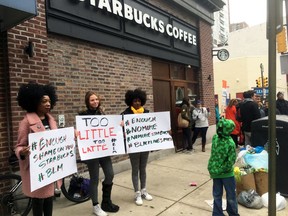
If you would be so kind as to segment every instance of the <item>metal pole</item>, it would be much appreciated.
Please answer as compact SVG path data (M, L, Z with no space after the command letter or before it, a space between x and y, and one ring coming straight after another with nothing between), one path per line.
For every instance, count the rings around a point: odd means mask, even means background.
M263 77L264 67L262 63L260 64L261 76L262 90L262 96L263 94L262 99L263 99L262 102L261 100L262 104L264 99L265 100L266 96L266 93L264 83L264 75Z
M269 78L269 97L268 95L269 107L268 125L269 127L268 132L269 154L269 197L268 216L276 216L276 42L277 26L279 32L279 23L277 22L279 18L279 13L282 14L279 10L279 4L284 2L281 0L267 0L268 23L267 24L267 34L269 41L268 51L269 65L268 70L269 70L268 74Z

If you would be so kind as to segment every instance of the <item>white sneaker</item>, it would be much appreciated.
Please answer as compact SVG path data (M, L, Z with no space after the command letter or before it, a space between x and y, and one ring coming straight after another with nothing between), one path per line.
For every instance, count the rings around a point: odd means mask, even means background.
M97 216L108 216L108 214L102 210L99 204L98 204L94 206L93 207L93 213Z
M150 201L154 198L149 194L148 195L148 191L147 193L146 188L142 188L144 189L141 189L141 197L146 200Z
M136 205L138 205L139 206L143 204L143 201L142 200L140 191L137 191L135 195L135 201Z

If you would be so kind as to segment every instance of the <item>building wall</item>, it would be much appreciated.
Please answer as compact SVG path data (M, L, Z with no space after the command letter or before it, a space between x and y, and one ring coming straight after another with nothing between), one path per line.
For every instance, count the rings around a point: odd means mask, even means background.
M211 55L212 51L212 36L211 38L212 31L211 26L210 26L205 22L201 22L200 20L200 39L201 37L200 44L200 49L201 47L200 56L201 60L200 85L200 94L202 97L203 102L205 107L209 107L211 111L211 116L209 120L210 125L211 124L215 124L216 123L215 112L212 110L215 110L214 93L214 86L213 65L213 56ZM208 79L209 76L211 76L211 80Z
M236 92L243 92L251 89L256 86L256 79L261 76L260 64L262 63L264 67L263 77L268 77L268 41L266 38L266 24L261 24L259 25L239 30L230 33L229 36L228 46L224 47L229 51L230 55L228 60L224 62L219 61L215 56L214 59L214 78L215 94L218 94L219 98L222 96L223 91L222 84L222 80L226 80L229 87L228 92L232 98L236 98ZM276 75L276 91L283 91L286 99L287 97L287 90L286 75L281 74L280 67L279 55L277 56ZM222 100L219 99L219 105L224 111L225 105Z
M9 170L8 163L7 159L9 155L9 138L8 133L11 128L9 125L9 121L7 121L7 120L9 116L5 115L7 114L7 109L10 105L7 103L7 99L6 90L7 86L5 84L5 76L7 80L9 78L5 75L8 75L8 71L7 73L8 68L6 68L8 64L7 65L6 50L7 34L5 33L0 33L0 173L4 173L8 171Z
M60 114L65 116L66 127L75 125L75 115L81 110L85 108L84 101L84 96L86 91L91 90L96 91L102 99L106 114L120 114L126 107L124 102L125 92L130 89L141 87L147 92L148 98L145 107L152 111L154 106L153 96L152 73L152 58L150 57L86 42L75 39L53 34L47 34L45 10L45 0L37 0L38 16L15 27L7 32L7 43L1 40L0 45L8 45L8 63L9 67L8 71L10 80L7 87L4 86L3 74L5 70L3 68L3 49L0 49L0 117L1 121L0 126L0 140L2 141L0 145L0 172L2 172L1 167L7 167L3 160L7 161L8 151L7 145L12 147L16 144L18 125L25 113L18 105L17 100L17 93L21 84L31 81L36 81L40 83L53 83L56 87L59 100L52 112L57 121ZM199 78L201 98L204 102L205 106L213 110L214 106L213 70L211 53L212 47L211 28L210 24L204 21L200 21L196 24L196 19L186 12L184 12L163 0L164 1L149 1L149 2L183 20L199 28L201 61L200 80ZM8 89L8 97L11 101L11 106L7 107L11 110L11 115L6 113L5 100L2 89ZM34 56L30 57L23 51L30 40L34 46ZM210 120L210 124L214 124L216 119L213 111ZM11 126L11 130L7 130L8 123L5 124L7 117L11 116L9 123ZM206 78L210 75L213 77L211 82ZM208 140L213 135L208 135ZM119 160L116 156L114 160Z

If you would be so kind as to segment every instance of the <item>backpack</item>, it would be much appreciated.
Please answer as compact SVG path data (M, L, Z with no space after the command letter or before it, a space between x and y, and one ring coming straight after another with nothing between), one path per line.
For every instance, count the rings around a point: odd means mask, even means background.
M89 194L90 180L90 179L83 178L82 176L77 176L73 175L70 181L70 184L68 190L68 194L73 197L75 194L79 194L81 196L85 196Z

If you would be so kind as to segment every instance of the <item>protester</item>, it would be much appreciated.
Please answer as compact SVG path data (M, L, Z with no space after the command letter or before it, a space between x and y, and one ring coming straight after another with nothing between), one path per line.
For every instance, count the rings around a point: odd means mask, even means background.
M150 201L154 198L147 192L146 187L146 168L148 160L149 155L149 151L145 151L147 152L130 153L129 155L130 161L132 168L132 181L134 189L135 195L135 201L136 205L141 205L144 203L143 202L142 198L146 200ZM145 105L147 98L146 92L138 88L139 89L132 90L128 90L125 95L125 102L128 107L121 113L122 115L131 114L137 114L148 113L149 111L143 107ZM139 174L140 176L140 189L142 190L139 190Z
M193 110L192 117L195 121L195 127L192 139L192 149L194 144L197 138L199 133L201 132L202 144L202 152L205 152L206 138L207 131L209 126L208 117L210 116L210 112L209 108L202 107L202 102L199 100L198 99L196 106L197 107Z
M278 92L277 94L276 107L282 116L283 115L288 115L288 101L284 99L284 94L282 92Z
M105 212L116 212L119 210L119 206L112 203L111 198L111 194L113 183L114 173L112 163L110 156L105 157L86 160L90 177L90 190L91 198L93 206L93 213L98 216L105 216L109 215ZM85 103L87 110L80 112L79 115L104 115L104 112L101 106L100 98L96 93L92 91L88 91L85 96ZM98 193L99 171L99 163L104 172L105 177L102 183L102 190L103 194L102 197L101 208L98 201Z
M237 99L231 99L229 102L228 106L226 108L225 113L226 119L229 119L233 121L235 125L235 129L232 131L230 135L233 140L237 149L238 146L238 137L239 137L241 132L240 123L236 118L237 110L236 112L236 107L238 104L238 103Z
M191 131L192 124L192 120L191 122L192 116L192 109L190 105L190 101L188 97L184 97L182 102L181 105L181 114L182 118L187 120L189 123L188 127L186 128L182 128L183 134L183 148L184 152L186 150L189 151L187 152L192 151L192 129Z
M243 93L244 100L239 105L240 112L240 116L238 116L238 120L239 118L241 122L242 120L242 129L244 133L245 139L245 145L251 145L251 125L252 121L260 118L261 116L258 106L258 105L255 100L255 92L252 90L250 90Z
M54 187L54 182L38 189L32 192L31 191L30 179L34 177L31 175L29 166L30 166L29 158L30 150L28 138L30 133L35 133L57 129L57 124L50 112L56 104L57 98L55 89L51 84L46 85L30 82L31 83L21 85L17 97L18 105L26 111L25 115L19 126L17 143L15 147L15 151L16 155L19 160L20 172L22 180L22 190L25 195L32 198L32 206L33 216L52 216L53 210L53 200L55 185ZM61 188L61 179L57 183L57 187Z
M210 176L213 180L213 199L214 197L213 206L213 211L212 216L220 216L224 215L222 205L223 187L225 188L226 194L227 206L226 210L229 216L239 216L238 211L238 207L236 195L236 184L234 174L234 166L236 159L236 153L235 144L230 135L234 129L235 125L232 120L228 120L223 118L218 123L216 129L217 134L214 135L212 139L212 145L211 154L208 163L208 169Z

